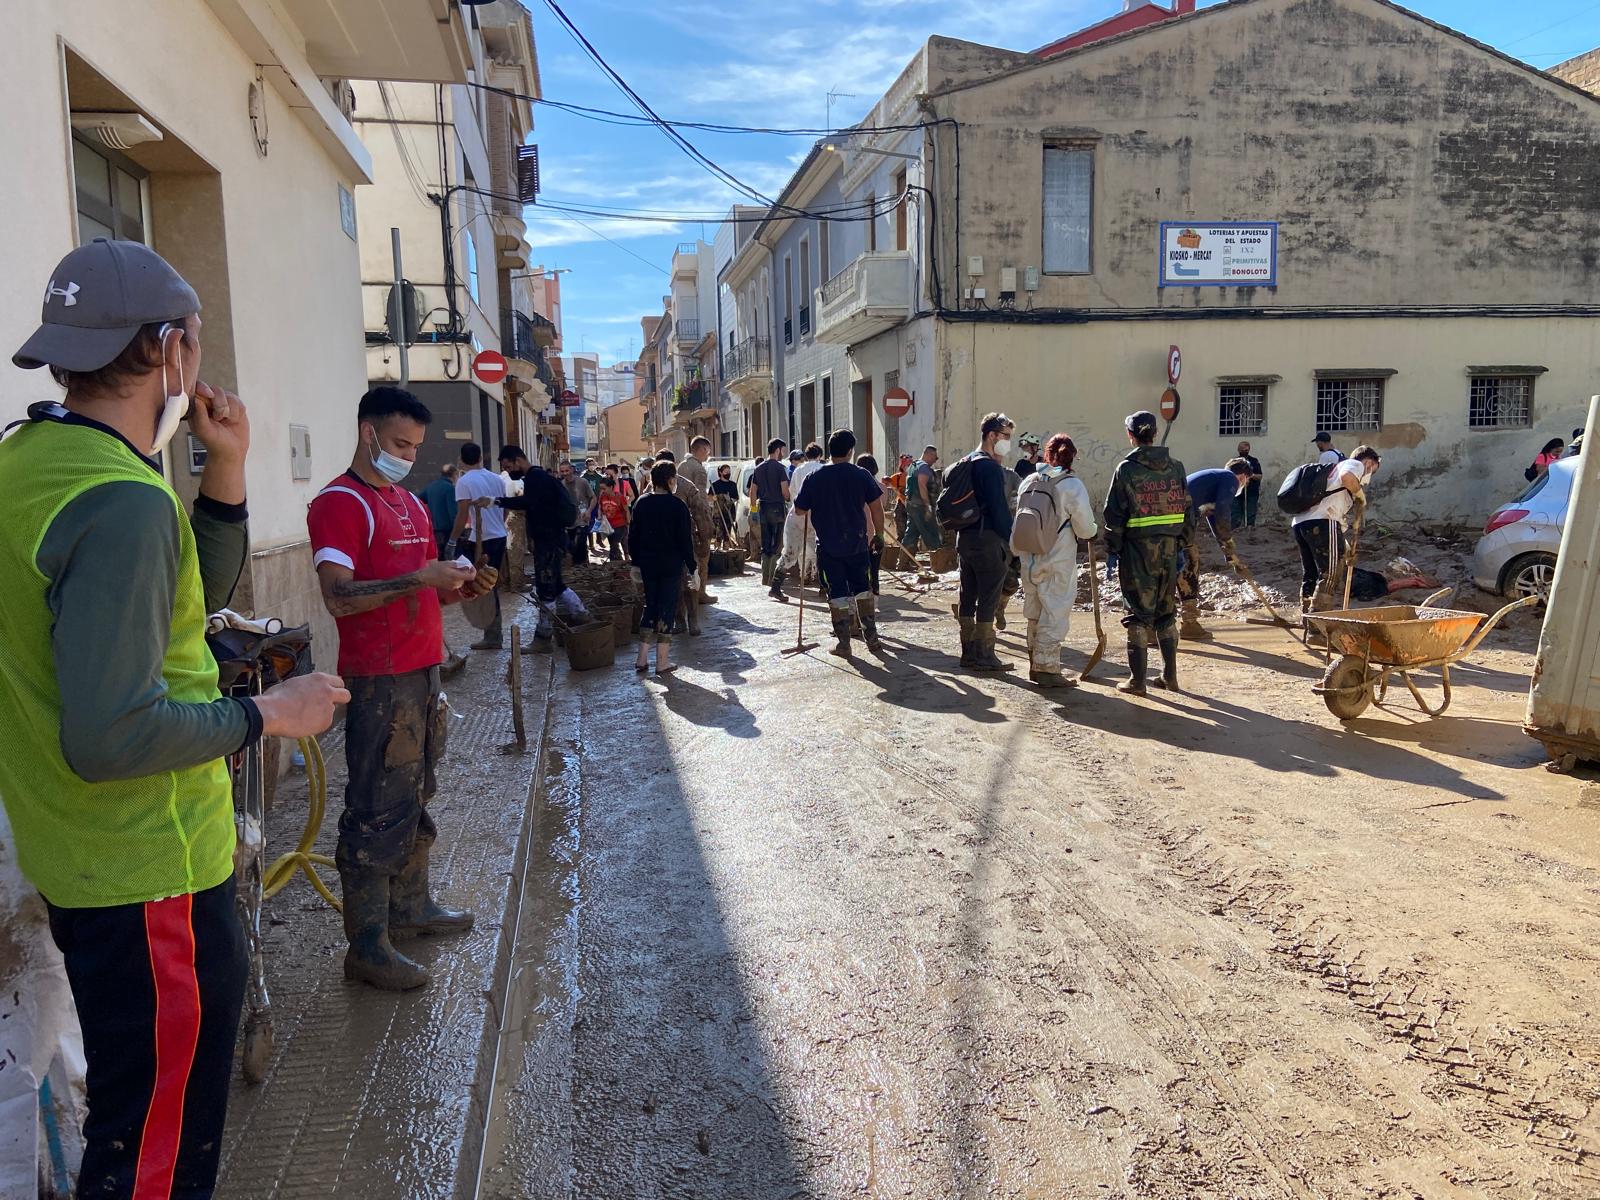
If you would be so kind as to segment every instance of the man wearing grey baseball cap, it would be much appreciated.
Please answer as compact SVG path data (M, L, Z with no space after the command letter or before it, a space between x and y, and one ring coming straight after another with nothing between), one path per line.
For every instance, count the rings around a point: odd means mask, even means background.
M12 825L20 869L47 901L52 936L62 952L83 1033L89 1097L79 1195L208 1197L214 1188L246 971L242 932L234 908L234 819L226 757L265 735L296 737L323 732L348 694L333 675L302 675L251 700L223 699L205 636L207 614L227 604L247 555L244 463L250 435L246 409L237 396L201 382L200 305L194 291L163 258L137 242L97 240L66 255L45 285L41 325L12 358L19 368L47 367L65 392L61 401L34 404L0 447L0 675L0 793ZM157 457L185 415L208 455L193 513L188 514L162 474Z

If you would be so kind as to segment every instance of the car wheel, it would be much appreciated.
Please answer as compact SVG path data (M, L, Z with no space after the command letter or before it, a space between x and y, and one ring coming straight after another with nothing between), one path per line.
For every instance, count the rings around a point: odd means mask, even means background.
M1502 592L1512 599L1522 599L1532 596L1548 601L1556 565L1556 556L1546 553L1532 553L1515 558L1506 568Z

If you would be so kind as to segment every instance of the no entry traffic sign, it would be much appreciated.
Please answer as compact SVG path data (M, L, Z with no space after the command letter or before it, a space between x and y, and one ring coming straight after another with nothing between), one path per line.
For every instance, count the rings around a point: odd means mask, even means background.
M1163 420L1169 423L1174 422L1179 415L1181 404L1181 398L1176 389L1168 387L1162 394L1160 401L1160 414Z
M471 369L474 375L482 382L489 384L499 383L505 379L508 370L507 361L500 352L492 350L485 350L478 353L472 361Z
M909 392L899 387L894 387L885 392L883 400L886 415L897 418L904 416L912 410L912 398Z

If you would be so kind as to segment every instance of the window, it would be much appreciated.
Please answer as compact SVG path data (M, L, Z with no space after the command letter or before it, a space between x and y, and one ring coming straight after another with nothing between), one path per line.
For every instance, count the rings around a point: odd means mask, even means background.
M792 345L793 341L793 263L792 258L786 255L784 261L784 341L786 345Z
M833 413L832 384L831 376L826 375L821 378L822 430L825 439L834 429Z
M1219 385L1218 392L1218 436L1249 437L1263 435L1266 431L1265 411L1268 387L1264 384Z
M1043 197L1043 268L1046 273L1065 274L1090 273L1093 194L1093 147L1048 145L1044 148Z
M97 237L145 242L145 204L146 174L132 163L113 152L99 150L74 136L72 146L79 244L85 244Z
M794 388L789 388L786 393L787 405L787 426L785 437L788 445L792 448L796 445L797 430L796 394Z
M868 193L865 198L864 210L867 242L866 247L868 253L875 252L877 247L875 203L875 197L872 193Z
M1362 432L1379 430L1382 424L1383 378L1318 378L1316 392L1316 428L1333 432Z
M907 250L907 210L908 198L906 169L902 168L894 176L894 186L898 199L895 211L896 249L902 251Z
M818 222L818 240L819 252L818 275L819 283L826 283L831 277L829 258L831 221L823 220Z
M1470 380L1469 397L1469 429L1488 429L1527 428L1531 426L1531 400L1533 389L1533 376L1503 376L1473 375Z
M475 243L471 230L463 230L463 254L466 269L467 291L474 302L479 302L479 274Z
M811 324L811 309L812 295L810 282L811 274L810 244L809 239L803 238L800 243L799 331L802 336L810 332Z

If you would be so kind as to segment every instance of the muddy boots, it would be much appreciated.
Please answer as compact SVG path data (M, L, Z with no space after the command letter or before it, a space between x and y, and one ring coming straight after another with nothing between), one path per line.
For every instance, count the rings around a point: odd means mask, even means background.
M472 644L470 648L474 650L497 650L502 648L503 644L502 617L497 598L496 610L493 623L484 632L483 638Z
M875 654L882 652L882 645L878 632L876 617L876 598L870 594L856 597L856 608L863 637L869 651Z
M771 586L775 563L774 555L761 555L762 575L762 586Z
M427 970L395 949L389 937L390 906L392 885L388 871L340 871L343 896L343 921L349 948L344 960L344 973L347 980L363 982L384 990L405 991L425 986L429 980Z
M1119 691L1132 695L1143 696L1147 694L1148 652L1145 630L1141 627L1130 630L1127 648L1129 678L1117 687Z
M1059 672L1059 647L1052 647L1053 652L1041 652L1038 646L1038 620L1027 622L1027 640L1030 666L1029 681L1042 689L1069 689L1077 686L1076 681L1067 678ZM1050 658L1056 658L1056 662L1052 663Z
M1182 604L1181 615L1181 623L1179 634L1184 641L1213 641L1215 636L1201 625L1198 602L1187 601Z
M1176 631L1168 631L1159 638L1159 644L1163 665L1162 675L1156 682L1158 687L1175 693L1180 691L1178 676L1178 659L1179 639Z
M700 636L701 632L698 613L698 597L695 591L686 587L682 594L681 603L685 618L685 623L688 633L692 636Z
M832 629L836 642L835 646L831 648L830 653L837 656L847 658L851 657L852 607L844 607L840 605L850 605L849 601L830 602Z
M403 934L436 935L464 933L472 929L475 920L470 911L449 909L438 904L429 891L429 858L432 839L419 835L411 856L398 874L391 878L389 897L389 932L391 937Z
M1011 665L998 658L996 651L995 623L977 621L974 626L974 646L971 661L968 665L975 670L990 672L1009 670Z
M777 566L777 561L775 557L773 570L770 580L769 597L778 601L787 602L788 597L782 590L784 575L783 570Z
M976 621L971 618L958 618L960 622L960 634L961 648L960 665L965 668L974 666L976 631Z
M1003 593L998 602L994 624L996 629L1003 631L1007 629L1006 610L1012 598L1010 594Z

